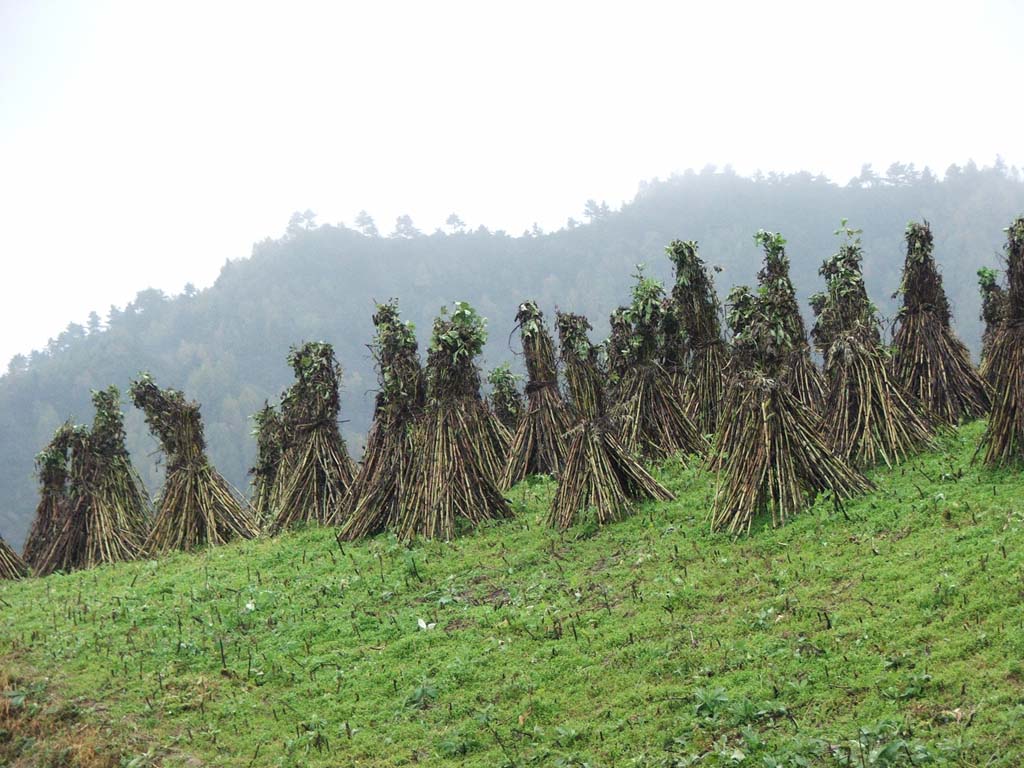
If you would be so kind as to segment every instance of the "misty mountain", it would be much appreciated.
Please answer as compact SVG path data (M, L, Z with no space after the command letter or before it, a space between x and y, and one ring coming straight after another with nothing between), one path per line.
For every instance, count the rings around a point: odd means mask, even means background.
M669 281L672 269L662 249L674 238L697 239L704 259L722 269L715 277L721 297L734 284L752 281L762 258L751 237L760 227L779 231L787 238L794 282L804 299L820 287L817 267L838 245L833 233L842 217L863 230L867 288L885 316L893 316L903 256L903 232L909 219L929 219L960 335L977 352L980 337L979 300L975 274L980 265L999 266L1005 226L1024 210L1024 185L1018 172L999 165L981 170L972 164L948 169L943 179L896 163L880 176L869 168L845 187L808 173L747 178L709 168L643 184L634 200L617 212L590 200L580 218L553 234L535 230L516 237L482 228L467 232L453 216L447 230L423 235L407 218L398 220L392 236L380 236L366 216L354 227L315 224L309 215L295 215L284 237L258 242L249 258L227 261L213 287L172 297L151 289L140 292L127 307L92 316L87 326L72 324L43 350L13 358L0 384L0 534L19 546L37 501L32 459L63 420L91 421L90 389L115 384L123 390L140 369L151 371L159 385L177 387L201 402L210 456L227 479L244 491L255 450L249 417L268 399L274 401L292 379L285 358L290 345L315 338L332 342L345 371L342 405L343 433L357 455L370 420L376 383L370 351L373 303L397 296L404 318L415 321L423 350L437 309L455 300L467 300L490 320L485 366L518 361L513 319L519 302L532 297L552 319L555 307L588 314L599 338L606 334L608 312L626 301L636 264L645 264L647 273ZM146 482L156 491L162 475L155 446L138 412L125 402L130 451Z

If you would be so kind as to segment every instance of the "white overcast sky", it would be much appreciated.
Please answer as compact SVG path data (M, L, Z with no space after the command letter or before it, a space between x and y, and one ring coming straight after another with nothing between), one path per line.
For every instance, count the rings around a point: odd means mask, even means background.
M149 285L176 294L186 282L208 286L226 259L248 256L254 241L281 233L292 211L313 208L320 222L351 221L365 207L386 233L399 213L409 213L420 228L430 232L454 210L468 223L518 233L536 221L549 230L560 226L592 197L616 206L634 196L639 181L710 163L731 164L740 172L807 170L844 182L869 161L880 171L896 159L941 171L954 161L990 164L998 153L1010 164L1024 165L1023 3L880 2L411 2L307 3L0 0L0 361L42 345L69 323L128 300Z

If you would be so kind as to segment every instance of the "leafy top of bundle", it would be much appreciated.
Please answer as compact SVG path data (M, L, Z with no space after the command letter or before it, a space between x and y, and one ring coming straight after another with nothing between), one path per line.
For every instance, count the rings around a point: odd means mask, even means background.
M490 385L496 389L509 390L516 390L518 382L523 378L520 375L513 373L508 362L499 365L492 369L488 375L488 381Z
M881 340L875 308L867 293L862 272L863 255L859 236L862 231L849 228L844 219L840 228L834 234L846 236L837 253L825 260L818 273L825 279L826 291L811 296L811 306L818 320L810 333L817 347L824 352L840 335L854 333L866 333L877 342Z
M157 437L172 467L201 459L205 450L205 443L199 403L187 400L181 391L174 389L160 389L147 371L130 384L130 392L134 405L144 411L146 424Z
M777 377L788 356L796 349L800 339L793 336L790 322L784 309L786 302L772 286L763 286L754 294L744 285L730 293L731 308L729 318L734 334L734 356L748 368L757 369L767 376L773 378Z
M377 398L377 408L415 408L421 403L423 395L421 370L414 323L401 321L396 298L386 303L376 305L373 322L377 331L372 349L377 364L380 389Z
M523 352L531 385L548 385L555 382L557 377L553 344L550 336L543 322L543 314L534 300L529 300L520 304L516 316L516 321L519 328L523 347Z
M126 436L119 390L113 385L106 389L92 391L92 397L95 413L91 435L91 446L97 454L106 458L127 457Z
M597 364L597 349L590 343L589 332L593 329L587 317L580 314L559 312L557 316L557 328L561 345L562 359L568 361L573 360L584 363Z
M625 310L623 318L628 325L626 356L627 360L636 365L643 365L653 362L661 350L664 337L665 291L660 281L644 275L642 266L638 266L634 277L636 281L632 289L632 302Z
M727 321L734 338L742 337L750 323L754 308L755 297L748 285L739 285L733 287L727 297Z
M632 326L629 320L629 309L625 307L619 307L611 313L609 318L610 328L610 334L605 344L607 359L611 375L616 379L621 379L632 364L633 350Z
M686 362L687 335L685 331L681 308L672 296L667 296L661 302L661 319L660 328L661 362L670 370L681 368Z
M1007 263L1007 270L1008 286L1005 316L1007 320L1012 321L1024 320L1024 215L1017 218L1007 230L1007 242L1005 247Z
M521 376L513 373L508 363L504 363L491 370L487 378L492 390L491 401L495 412L503 423L512 424L517 422L522 409L522 399L518 387Z
M477 397L479 393L480 377L474 360L481 352L487 339L486 322L467 302L456 302L451 313L443 306L434 323L428 358L427 396L430 402L435 404L465 397Z
M696 241L673 240L665 250L675 268L675 284L672 290L672 295L683 324L683 331L692 347L700 347L721 341L720 303L709 271L698 253L698 245Z
M982 296L981 314L980 319L984 321L987 329L994 328L1003 318L1006 307L1007 297L1006 292L998 281L998 274L996 270L986 267L981 267L977 272L979 288Z
M951 311L933 255L933 237L928 221L921 223L911 222L906 229L907 254L905 262L902 282L898 293L903 294L904 302L901 313L935 312L944 325L949 326L951 318Z
M35 463L41 489L45 493L59 493L63 491L68 475L68 452L70 448L73 431L73 426L70 422L66 422L57 429L48 446L35 456Z
M332 345L326 342L318 341L291 347L287 359L293 369L296 381L284 392L281 401L281 411L287 433L336 423L340 407L339 382L342 376L342 370L335 357Z
M275 407L266 402L263 407L253 415L254 428L252 434L257 444L257 454L256 465L250 469L250 474L257 477L272 478L276 475L277 468L285 448L284 426L280 415Z
M558 312L556 321L561 347L561 358L564 364L569 391L578 415L585 419L595 419L605 414L605 395L597 348L590 341L589 336L592 326L586 317L579 314Z
M781 234L761 229L755 234L754 241L764 249L764 265L758 274L759 286L759 295L770 305L769 314L784 325L783 332L788 338L788 345L793 346L806 339L806 331L800 311L796 293L790 277L790 263L785 251L786 241ZM782 344L781 335L776 343Z

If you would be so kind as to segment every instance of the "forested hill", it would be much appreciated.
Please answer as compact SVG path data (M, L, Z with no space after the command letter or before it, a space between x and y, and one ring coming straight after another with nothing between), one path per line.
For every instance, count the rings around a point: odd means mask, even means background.
M398 296L404 318L415 320L423 346L439 306L466 299L491 321L486 366L514 359L513 318L519 301L533 297L550 316L556 307L586 313L603 336L610 310L626 301L635 264L646 263L649 273L668 280L672 271L662 249L672 238L698 239L704 259L723 268L715 280L722 296L732 285L752 280L761 258L751 236L760 228L779 230L787 239L797 288L805 298L819 287L817 267L837 246L833 233L842 217L863 230L867 286L884 314L892 315L903 255L903 231L909 219L930 220L960 334L976 351L980 334L976 269L998 265L1005 225L1024 210L1024 186L1018 173L999 166L979 169L972 165L950 168L943 179L896 164L882 177L867 171L845 187L808 174L747 178L711 169L644 184L634 200L617 212L589 203L584 220L547 235L538 231L515 237L481 228L421 234L406 221L393 236L378 236L365 220L359 230L295 219L284 237L255 245L251 258L228 260L212 288L170 298L155 290L142 291L124 310L112 309L104 324L96 316L87 328L73 324L44 350L14 358L0 382L0 534L20 546L37 499L32 460L62 420L90 421L89 389L115 384L123 389L138 370L150 370L161 385L178 387L202 403L210 454L234 485L245 490L254 448L249 417L267 399L274 400L292 378L284 358L291 343L320 338L332 342L345 369L342 428L356 453L371 416L376 381L367 345L371 340L373 302ZM127 405L130 450L151 488L157 488L162 470L140 414Z

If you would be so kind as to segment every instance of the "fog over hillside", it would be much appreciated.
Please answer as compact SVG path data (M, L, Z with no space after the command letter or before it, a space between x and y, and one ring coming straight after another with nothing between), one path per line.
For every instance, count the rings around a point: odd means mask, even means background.
M513 234L463 227L456 215L443 231L419 232L412 221L318 225L314 217L295 215L284 237L257 243L247 259L231 253L213 287L169 297L156 290L141 291L127 307L92 316L87 326L72 324L43 350L14 358L0 382L0 535L20 546L36 500L32 458L63 420L91 421L90 389L114 384L123 389L140 370L150 370L161 385L178 387L202 403L210 454L229 481L244 491L254 452L250 416L267 399L274 401L292 377L285 360L289 345L316 338L332 342L345 371L342 413L344 435L357 455L371 417L376 379L369 351L374 302L398 297L404 318L415 321L423 352L437 309L456 300L470 301L489 321L486 367L508 360L517 365L518 340L511 337L517 303L533 297L551 319L556 308L586 313L595 325L595 341L606 335L608 312L627 300L631 277L639 263L658 278L669 280L672 272L662 249L674 238L697 239L704 259L722 269L715 277L722 298L732 285L752 280L761 258L751 236L760 228L778 230L788 239L794 279L803 299L820 287L816 268L837 246L833 232L843 217L863 231L867 286L884 315L892 316L903 258L903 232L909 219L928 219L936 236L936 257L944 273L958 331L976 354L980 335L977 268L999 265L1004 227L1024 210L1024 183L1019 172L997 161L993 167L955 166L938 173L897 164L877 172L867 168L846 186L806 173L749 177L710 167L643 184L634 199L617 211L592 200L559 231ZM130 451L147 482L155 492L163 472L141 415L125 402Z

